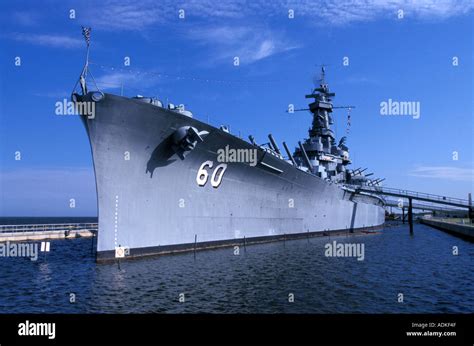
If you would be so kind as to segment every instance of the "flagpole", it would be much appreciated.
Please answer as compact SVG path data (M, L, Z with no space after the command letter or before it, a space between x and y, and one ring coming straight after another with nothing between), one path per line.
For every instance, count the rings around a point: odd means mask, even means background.
M87 47L86 52L86 59L83 74L86 75L87 75L88 69L89 60L90 42L90 34L91 28L82 27L82 30L84 37L85 38Z
M99 89L95 80L92 74L88 69L89 65L90 42L90 38L91 28L89 27L82 27L82 33L85 39L87 47L86 52L86 57L85 64L82 71L78 81L77 81L75 86L73 90L73 95L75 91L78 83L80 84L82 91L83 95L86 95L88 91L87 89L86 80L87 75L90 74L90 75L95 86L98 92L99 92L103 95L105 94Z
M84 68L83 75L87 75L88 70L89 56L89 45L87 45L86 55L86 59Z

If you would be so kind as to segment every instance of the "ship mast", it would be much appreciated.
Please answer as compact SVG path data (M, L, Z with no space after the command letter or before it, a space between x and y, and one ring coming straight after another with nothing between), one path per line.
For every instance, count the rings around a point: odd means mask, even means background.
M334 122L331 114L333 111L333 106L331 101L335 94L330 92L325 80L325 69L323 65L321 71L320 86L314 89L312 93L304 97L309 98L314 98L314 102L309 105L309 109L313 115L312 127L309 131L309 136L313 138L320 138L322 147L321 151L329 153L332 145L335 145L335 136L330 127Z
M335 135L331 128L334 123L332 113L334 108L355 108L352 106L347 106L333 107L332 100L336 94L330 91L325 79L325 67L321 67L321 75L319 87L314 88L310 94L304 96L308 99L313 99L309 106L308 110L312 113L313 117L312 125L309 131L309 137L297 147L294 156L301 167L306 167L312 173L322 178L336 182L345 182L347 178L346 169L346 165L350 164L348 148L345 144L345 136L336 146Z

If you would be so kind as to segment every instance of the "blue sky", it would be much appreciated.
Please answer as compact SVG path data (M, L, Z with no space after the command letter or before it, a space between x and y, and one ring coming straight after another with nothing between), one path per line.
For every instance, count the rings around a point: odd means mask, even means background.
M367 167L378 177L387 178L384 185L463 198L473 189L473 3L469 1L297 1L126 1L5 1L1 2L0 72L0 216L81 216L96 215L95 185L89 144L83 126L76 116L55 116L55 102L68 98L83 65L85 49L80 26L92 26L91 71L106 92L119 93L122 83L125 95L152 95L177 104L183 103L199 118L215 125L228 124L232 131L245 137L251 133L262 143L270 131L280 143L284 140L293 146L306 135L312 119L306 112L291 114L285 112L289 103L303 109L308 104L304 97L313 86L313 77L322 63L327 64L327 81L336 95L334 105L355 105L348 141L354 167ZM380 103L388 100L420 102L421 118L380 114ZM337 136L342 136L346 130L346 110L335 112ZM130 57L131 66L124 66L124 57ZM75 198L76 208L70 208L70 198ZM21 66L15 66L15 57L21 57ZM236 55L240 60L240 66L233 66ZM344 57L349 58L349 66L342 65ZM22 160L15 160L15 152L20 152ZM294 18L288 18L289 10L294 10ZM458 152L458 160L453 160L453 151ZM185 18L178 18L182 8ZM69 18L73 9L76 18ZM453 66L454 56L459 63Z

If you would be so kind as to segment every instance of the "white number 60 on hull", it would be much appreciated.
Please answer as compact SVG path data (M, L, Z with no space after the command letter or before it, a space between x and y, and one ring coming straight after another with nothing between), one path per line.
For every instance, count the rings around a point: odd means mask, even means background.
M211 185L215 188L219 187L222 181L223 175L227 168L227 164L223 163L217 165L213 171L211 177ZM214 163L211 161L205 161L200 167L197 173L196 181L199 186L204 186L207 182L209 175L208 170L207 172L206 167L212 168Z

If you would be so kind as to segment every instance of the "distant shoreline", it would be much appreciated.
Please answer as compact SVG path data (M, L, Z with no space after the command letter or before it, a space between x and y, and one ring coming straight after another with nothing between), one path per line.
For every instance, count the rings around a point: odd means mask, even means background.
M10 225L33 224L42 224L65 223L94 223L98 221L98 216L46 216L42 217L34 216L2 216L0 219L0 225Z

